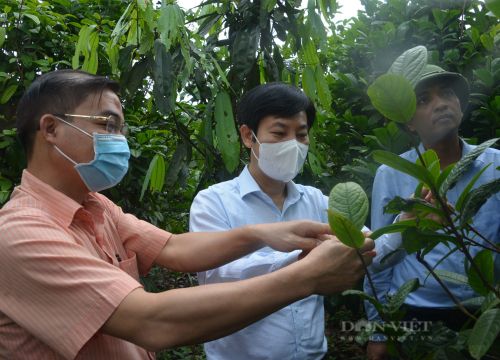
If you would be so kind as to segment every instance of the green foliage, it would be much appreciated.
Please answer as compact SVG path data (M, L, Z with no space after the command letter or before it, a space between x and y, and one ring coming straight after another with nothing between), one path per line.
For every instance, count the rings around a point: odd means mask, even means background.
M361 229L364 225L368 216L369 204L368 198L362 187L353 182L349 182L345 183L340 183L333 187L329 195L329 209L334 212L338 213L351 221L357 229Z
M411 120L416 109L416 97L410 82L400 75L392 74L385 74L378 78L368 89L368 94L374 107L386 117L391 120L402 123L406 123Z
M475 324L468 340L468 345L471 355L476 359L481 359L487 352L500 333L500 311L499 307L494 309L489 309L483 313Z
M357 249L363 246L365 238L361 230L366 220L368 214L369 202L365 192L359 185L353 182L336 184L332 189L329 196L329 204L328 215L329 223L333 233L337 236L340 241L346 245Z

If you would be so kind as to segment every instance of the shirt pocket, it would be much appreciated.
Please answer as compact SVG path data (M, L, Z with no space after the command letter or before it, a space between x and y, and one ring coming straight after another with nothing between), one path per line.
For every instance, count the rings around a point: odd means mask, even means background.
M135 252L128 250L126 250L127 254L127 258L119 262L119 267L125 272L134 278L134 279L139 280L139 274L138 270L137 257Z

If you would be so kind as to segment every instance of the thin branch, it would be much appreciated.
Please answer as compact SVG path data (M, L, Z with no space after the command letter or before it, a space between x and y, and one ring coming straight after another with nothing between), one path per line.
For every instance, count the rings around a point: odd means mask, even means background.
M472 319L476 321L478 319L468 311L448 288L441 279L437 275L429 264L422 258L420 250L416 255L417 260L426 267L426 268L432 275L451 299L464 314Z

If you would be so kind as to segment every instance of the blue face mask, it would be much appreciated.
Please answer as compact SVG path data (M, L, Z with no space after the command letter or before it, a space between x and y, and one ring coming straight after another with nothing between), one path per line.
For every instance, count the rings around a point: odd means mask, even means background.
M55 149L68 160L74 164L76 170L89 190L94 192L98 192L112 187L119 183L128 171L128 161L130 157L130 150L125 136L116 134L105 134L95 133L92 135L70 123L60 119L58 119L93 138L95 157L90 163L77 163L61 151L58 147L54 145Z

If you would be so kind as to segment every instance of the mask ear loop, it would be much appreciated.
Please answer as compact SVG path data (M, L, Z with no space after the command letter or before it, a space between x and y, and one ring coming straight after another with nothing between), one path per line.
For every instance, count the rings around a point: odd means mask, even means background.
M253 133L253 129L252 132L251 130L252 134L256 141L259 145L260 146L261 144L258 139L254 132ZM259 156L258 158L253 149L253 146L251 150L251 151L254 156L257 160L259 160Z

